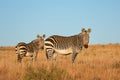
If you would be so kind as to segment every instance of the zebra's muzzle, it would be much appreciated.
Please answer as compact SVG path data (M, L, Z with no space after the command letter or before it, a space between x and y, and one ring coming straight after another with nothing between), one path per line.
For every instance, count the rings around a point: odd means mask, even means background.
M84 45L85 48L88 48L88 45Z
M42 49L44 49L44 47L39 48Z

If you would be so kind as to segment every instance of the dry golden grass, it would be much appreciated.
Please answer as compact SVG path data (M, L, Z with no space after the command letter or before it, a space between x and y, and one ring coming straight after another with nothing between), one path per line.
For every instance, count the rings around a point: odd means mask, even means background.
M109 44L107 45L90 45L88 49L83 49L82 51L77 57L74 64L71 63L71 55L65 56L58 55L57 57L57 61L47 61L45 56L44 51L40 51L36 62L31 62L30 63L29 58L24 58L22 63L20 64L17 63L17 56L15 53L14 47L0 47L0 80L41 80L39 79L46 80L120 80L120 44Z

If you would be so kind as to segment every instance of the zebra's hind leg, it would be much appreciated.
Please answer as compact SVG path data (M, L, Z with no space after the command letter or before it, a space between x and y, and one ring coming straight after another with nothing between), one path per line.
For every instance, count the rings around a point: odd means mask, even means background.
M56 58L58 54L54 52L53 56L53 60L57 61L56 60Z
M18 60L18 63L21 63L22 59L22 57L19 53L17 56Z
M74 61L78 53L73 53L72 56L72 63L74 63Z
M54 51L51 47L50 49L46 49L46 54L47 60L51 60L52 59L54 54Z

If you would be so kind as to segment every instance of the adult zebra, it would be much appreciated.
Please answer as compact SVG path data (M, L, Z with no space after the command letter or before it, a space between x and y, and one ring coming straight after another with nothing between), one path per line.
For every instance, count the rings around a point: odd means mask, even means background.
M88 30L85 30L83 27L81 31L83 31L79 34L67 37L63 36L55 35L51 36L45 40L45 46L46 52L46 56L48 60L51 59L56 59L57 54L64 54L62 55L72 54L72 63L74 63L74 61L77 55L82 49L83 45L85 48L88 48L89 38L89 34L91 31L90 27Z
M20 64L21 62L24 56L25 57L31 57L31 60L34 61L35 61L38 53L39 49L44 49L44 43L45 33L42 37L38 35L37 34L37 39L34 40L29 43L22 42L18 43L16 47L15 47L18 61Z

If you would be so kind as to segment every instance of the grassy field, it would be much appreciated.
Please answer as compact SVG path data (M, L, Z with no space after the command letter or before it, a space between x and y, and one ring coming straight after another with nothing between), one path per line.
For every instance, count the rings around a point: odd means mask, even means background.
M29 58L24 58L21 64L18 64L17 61L17 54L16 56L14 47L0 47L0 80L120 80L120 44L108 44L106 45L90 45L88 49L83 49L80 54L78 54L74 64L71 64L71 55L65 56L58 55L57 57L57 61L47 61L45 55L44 51L40 51L36 62L31 62L30 63Z

